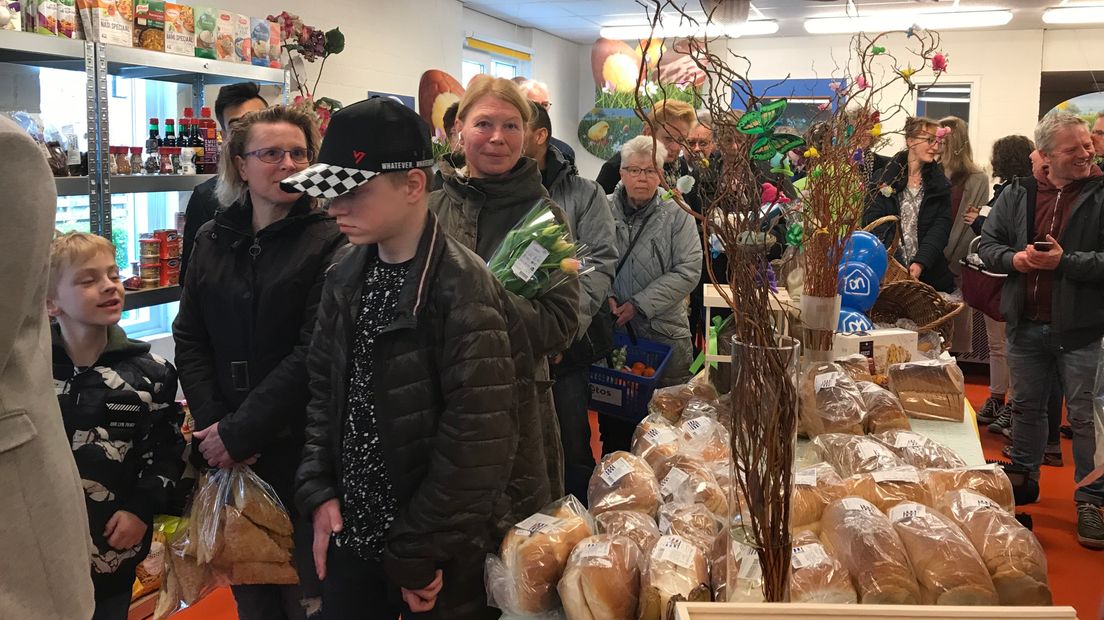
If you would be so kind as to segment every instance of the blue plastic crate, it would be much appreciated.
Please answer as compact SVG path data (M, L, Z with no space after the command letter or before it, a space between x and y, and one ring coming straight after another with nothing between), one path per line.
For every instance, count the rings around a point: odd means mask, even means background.
M614 344L616 348L627 347L626 365L631 367L635 362L641 362L657 371L653 377L648 378L597 365L591 365L589 373L590 393L589 408L600 413L634 422L638 422L647 415L647 408L653 392L659 380L663 375L671 355L671 346L639 338L634 346L626 334L614 332Z

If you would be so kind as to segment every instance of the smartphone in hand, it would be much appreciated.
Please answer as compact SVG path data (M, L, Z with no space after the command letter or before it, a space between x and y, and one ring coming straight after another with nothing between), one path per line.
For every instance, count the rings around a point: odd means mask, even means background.
M1052 250L1054 246L1053 242L1047 241L1037 241L1032 244L1035 250L1041 252L1048 252Z

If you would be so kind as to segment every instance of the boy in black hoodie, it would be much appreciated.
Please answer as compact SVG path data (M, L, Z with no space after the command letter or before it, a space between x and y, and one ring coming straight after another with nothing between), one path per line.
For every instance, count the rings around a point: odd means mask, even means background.
M126 619L137 566L150 551L153 515L165 509L170 493L184 470L184 442L179 429L182 419L180 407L175 401L177 386L176 370L166 360L149 352L149 344L129 339L117 323L122 315L124 292L114 258L115 249L107 239L84 233L71 233L56 238L51 247L51 265L47 309L56 322L53 328L53 378L66 430L82 480L94 550L90 561L97 605L92 620Z

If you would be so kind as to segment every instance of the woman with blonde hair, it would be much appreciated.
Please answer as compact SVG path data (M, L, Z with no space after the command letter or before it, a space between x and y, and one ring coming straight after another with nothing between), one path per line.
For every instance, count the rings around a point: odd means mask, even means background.
M939 160L945 175L951 183L951 203L952 227L944 254L951 272L955 275L957 288L961 265L959 261L966 256L970 243L976 236L971 224L982 207L988 204L990 196L988 176L974 161L966 122L959 117L949 116L939 120L940 127L950 130L944 138Z
M443 175L444 186L429 196L429 206L447 233L487 261L512 229L536 206L548 206L562 223L567 221L564 212L548 197L537 161L523 156L527 126L532 112L529 102L512 81L480 74L471 81L457 111L458 143L463 156L464 166ZM564 489L563 456L558 422L552 399L548 358L563 353L574 341L579 324L579 283L574 278L529 300L503 290L518 376L519 424L521 431L517 458L507 491L511 502L510 516L519 520L539 510L551 499L562 496Z
M223 207L197 234L174 331L179 379L195 421L193 453L197 466L226 468L245 463L271 485L291 515L300 585L232 585L241 620L305 620L303 601L321 596L312 566L312 528L309 515L298 515L293 502L294 478L302 453L309 395L305 362L326 269L345 240L333 219L319 210L309 195L285 192L280 181L310 165L321 144L317 127L307 112L277 105L241 117L223 147L216 193Z

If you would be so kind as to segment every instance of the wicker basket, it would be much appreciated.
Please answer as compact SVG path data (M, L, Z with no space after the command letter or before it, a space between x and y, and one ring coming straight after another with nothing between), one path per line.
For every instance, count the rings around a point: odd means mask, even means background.
M888 265L882 281L882 286L893 282L904 281L917 281L911 275L908 269L895 259L894 255L900 242L900 226L896 225L899 220L897 216L888 215L877 219L861 229L872 234L877 228L886 224L894 224L894 236L890 246L886 248L888 257Z
M950 346L954 331L954 318L966 308L966 304L947 301L933 287L918 281L909 280L887 283L881 289L879 295L869 313L872 321L876 323L894 323L900 319L906 318L916 323L919 331L937 330L943 338L943 346L945 350Z

